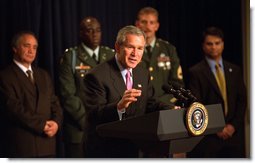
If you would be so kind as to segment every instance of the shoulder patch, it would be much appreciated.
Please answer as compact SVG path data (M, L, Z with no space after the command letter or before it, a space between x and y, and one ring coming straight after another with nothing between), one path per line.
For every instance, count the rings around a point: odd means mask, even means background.
M107 46L100 46L103 48L107 50L112 50L110 51L115 52L115 50L110 48Z
M179 65L178 69L177 70L177 78L181 80L183 80L183 75L181 66Z

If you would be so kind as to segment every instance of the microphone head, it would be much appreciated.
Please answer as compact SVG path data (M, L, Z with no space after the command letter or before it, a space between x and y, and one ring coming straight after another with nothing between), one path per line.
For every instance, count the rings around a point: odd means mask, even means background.
M174 89L178 90L182 88L183 86L179 83L176 81L169 81L168 84L172 86Z
M172 86L166 85L168 84L163 84L161 88L163 89L161 90L163 90L167 93L171 93L171 94L175 92L175 91Z
M172 94L175 98L184 102L188 101L188 98L184 96L180 90L177 90L172 87L172 86L164 84L163 86L162 84L162 89L167 93Z
M172 87L176 90L180 91L183 96L189 100L187 101L195 102L193 101L197 101L197 99L192 93L190 90L183 88L183 86L179 83L175 81L170 81L167 83L170 83L168 84L172 86L170 87Z

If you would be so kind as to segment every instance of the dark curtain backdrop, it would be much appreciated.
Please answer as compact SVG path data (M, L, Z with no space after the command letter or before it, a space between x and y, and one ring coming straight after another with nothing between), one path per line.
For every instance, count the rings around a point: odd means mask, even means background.
M39 42L38 56L36 62L40 66L46 69L50 74L55 82L56 78L58 61L66 48L76 45L79 41L78 34L79 23L82 18L89 15L97 17L101 21L103 33L102 44L106 45L113 48L116 35L118 30L125 25L134 24L136 14L141 7L148 6L155 7L159 12L160 28L157 34L160 37L173 43L177 48L185 76L188 67L196 63L202 58L200 37L203 29L210 25L219 26L225 31L225 49L224 58L237 64L242 66L242 46L241 11L241 0L0 0L0 67L4 66L10 62L12 58L10 43L13 35L20 30L31 30L37 35Z
M242 48L241 0L0 0L0 68L10 63L12 59L12 53L10 45L12 37L15 33L21 30L31 30L37 35L39 43L38 55L35 64L47 70L50 74L57 88L57 68L59 60L65 49L78 44L79 42L78 34L79 30L79 23L84 16L94 16L98 18L102 25L103 36L102 40L102 44L113 48L117 32L122 27L126 25L134 24L138 10L143 7L147 6L151 6L157 9L159 13L160 28L157 34L159 37L169 41L176 46L178 52L185 77L188 68L198 62L202 59L200 36L203 29L210 25L218 26L222 28L225 33L225 47L224 58L241 66L243 57ZM59 157L63 157L63 148L60 141L59 150Z

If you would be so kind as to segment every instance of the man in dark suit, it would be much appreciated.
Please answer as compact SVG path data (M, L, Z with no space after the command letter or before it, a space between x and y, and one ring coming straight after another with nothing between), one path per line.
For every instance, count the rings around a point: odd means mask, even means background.
M13 62L6 68L0 72L0 92L1 120L3 129L0 135L4 135L4 157L56 157L56 134L61 125L62 119L62 111L57 97L55 96L52 82L47 72L37 67L31 65L36 56L38 44L37 40L34 34L30 32L19 32L13 39L13 49L14 53Z
M244 150L244 117L247 104L246 90L240 68L222 59L222 55L224 47L224 38L223 33L218 27L208 27L203 34L203 41L202 45L205 56L205 59L191 68L189 72L190 76L189 86L191 90L201 103L205 105L212 104L221 103L225 117L226 124L223 130L214 135L208 135L201 141L189 155L189 157L245 157ZM220 83L222 77L223 85L218 83ZM220 72L223 75L216 75Z
M138 157L138 148L130 141L122 139L104 138L99 136L96 131L96 126L100 124L109 122L116 121L135 116L142 115L146 113L162 109L168 109L173 108L173 105L167 105L156 101L154 97L154 92L151 83L148 71L139 65L138 65L142 58L145 45L145 34L140 29L133 26L127 26L119 30L115 46L116 55L110 60L98 66L86 75L84 79L85 87L85 96L84 101L88 123L87 124L88 133L86 145L86 149L88 153L88 157L113 157L111 158L120 157Z
M65 157L72 158L80 158L85 157L85 153L83 149L84 138L85 112L84 105L81 100L84 96L82 89L83 89L84 85L83 81L84 77L88 71L99 64L104 62L115 55L114 50L109 48L105 46L100 45L101 41L101 26L99 22L96 18L88 16L83 19L80 24L80 36L81 42L79 46L70 48L66 50L61 60L59 68L59 90L61 103L64 110L64 115L63 132L65 148Z

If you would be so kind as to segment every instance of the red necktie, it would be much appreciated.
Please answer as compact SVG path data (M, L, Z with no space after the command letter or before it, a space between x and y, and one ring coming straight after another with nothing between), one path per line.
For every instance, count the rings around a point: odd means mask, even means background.
M127 90L132 89L132 84L131 77L131 73L128 69L126 75L126 86Z

